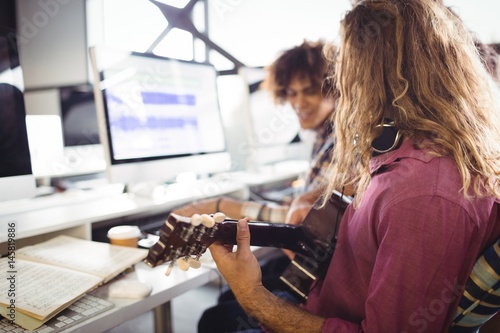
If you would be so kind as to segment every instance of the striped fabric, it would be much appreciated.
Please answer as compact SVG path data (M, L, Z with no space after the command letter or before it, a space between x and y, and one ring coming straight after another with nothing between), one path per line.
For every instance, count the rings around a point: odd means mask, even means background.
M466 284L464 292L459 304L456 314L449 331L451 333L474 332L500 310L500 238L494 245L490 246L476 262Z

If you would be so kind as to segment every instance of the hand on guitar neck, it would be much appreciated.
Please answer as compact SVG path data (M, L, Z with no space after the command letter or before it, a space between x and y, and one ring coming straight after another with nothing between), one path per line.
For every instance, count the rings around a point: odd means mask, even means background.
M181 269L186 270L191 267L196 268L200 266L199 259L209 246L216 241L230 245L236 245L236 235L237 219L227 219L223 213L217 213L212 215L204 214L195 214L190 218L171 213L161 229L158 242L151 247L145 260L148 265L154 267L167 262L171 262L166 274L169 275L175 261ZM312 255L316 252L321 252L321 244L315 244L315 241L303 226L289 225L282 223L270 223L250 221L248 225L252 236L251 245L258 246L286 248L295 252L307 255Z
M309 212L317 202L323 193L324 190L320 188L320 189L309 191L293 199L289 207L285 223L297 225L303 223L306 219ZM352 185L348 185L341 190L334 192L333 195L335 198L341 196L345 198L351 198L354 194L354 189Z
M252 221L248 222L251 237L249 242L254 246L276 247L290 250L300 255L292 263L281 279L287 285L301 297L305 299L310 285L317 276L321 276L328 266L336 240L336 231L344 210L350 202L349 198L335 192L326 205L320 209L310 209L303 223L299 225L280 223L269 223ZM236 245L236 236L237 220L226 218L224 214L218 213L212 215L202 214L195 214L190 218L171 213L161 229L159 241L151 247L145 260L148 265L154 267L164 263L171 262L165 274L169 275L175 262L184 270L200 267L199 259L209 246L216 241L223 244Z

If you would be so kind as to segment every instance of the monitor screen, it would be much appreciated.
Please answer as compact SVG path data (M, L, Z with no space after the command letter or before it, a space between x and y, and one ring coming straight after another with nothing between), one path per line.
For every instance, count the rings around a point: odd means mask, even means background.
M94 95L92 87L87 85L73 86L63 87L59 89L61 112L61 117L63 134L64 146L68 147L99 144L99 133L94 99Z
M207 173L227 170L229 166L229 155L226 151L225 137L219 107L217 92L217 72L211 64L182 61L153 55L93 46L90 51L95 77L94 89L101 141L105 146L105 151L109 166L108 173L112 181L131 182L154 180L170 180L183 172Z
M0 26L0 201L11 200L35 196L35 180L32 174L31 161L26 128L26 117L23 93L24 87L22 73L18 56L15 34L10 30Z

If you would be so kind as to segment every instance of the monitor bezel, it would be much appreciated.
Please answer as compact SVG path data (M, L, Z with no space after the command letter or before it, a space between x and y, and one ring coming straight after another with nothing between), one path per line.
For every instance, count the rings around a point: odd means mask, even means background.
M214 66L208 63L202 63L171 58L150 54L113 48L102 45L98 45L89 48L91 63L94 74L94 98L96 105L100 141L104 149L106 164L106 172L108 179L112 182L131 183L172 181L180 174L188 172L203 176L228 171L231 167L231 158L227 148L227 138L224 132L223 149L219 151L215 151L169 155L161 155L149 157L115 159L109 123L108 110L105 101L105 90L101 86L102 74L101 65L98 58L100 52L124 52L132 56L185 63L202 66L209 67L214 71L216 80L217 72ZM220 109L220 103L217 96L218 115L223 128L223 121ZM216 81L216 93L218 94Z
M8 201L22 199L27 199L36 196L36 183L31 164L31 159L27 135L26 120L26 114L24 98L19 100L19 105L24 112L24 133L19 133L17 134L25 136L24 141L25 142L24 153L27 151L28 165L24 166L22 172L16 172L16 174L6 173L4 176L0 175L0 201ZM6 27L0 27L0 36L5 38L7 41L7 46L10 71L18 68L22 71L19 59L17 37L14 31ZM17 88L22 92L24 91L24 86L23 82L12 82L11 84ZM22 79L22 72L20 76Z

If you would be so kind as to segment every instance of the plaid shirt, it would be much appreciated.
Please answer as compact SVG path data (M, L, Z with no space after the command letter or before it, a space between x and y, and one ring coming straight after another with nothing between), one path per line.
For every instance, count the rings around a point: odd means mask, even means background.
M306 178L305 189L306 192L319 187L325 178L329 165L332 159L333 149L333 127L328 119L317 132L317 137L313 147L311 158L311 167Z
M318 187L323 181L326 175L332 157L333 149L333 128L328 119L317 131L317 136L312 150L311 159L311 167L305 179L304 188L302 192L306 192ZM289 207L285 205L265 206L256 202L244 202L242 209L242 216L246 216L254 220L266 221L274 223L281 223L285 222Z

